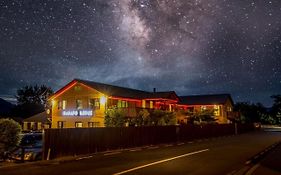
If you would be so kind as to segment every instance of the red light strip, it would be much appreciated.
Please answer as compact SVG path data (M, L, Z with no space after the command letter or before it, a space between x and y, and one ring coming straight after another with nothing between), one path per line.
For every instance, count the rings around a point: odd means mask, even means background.
M73 81L71 82L67 85L61 89L57 91L54 95L49 98L51 100L52 100L59 96L72 87L76 84L77 84L77 81Z
M163 101L168 101L177 103L179 101L175 100L168 99L160 98L147 98L149 99L145 99L143 100L157 101L157 100L159 101L163 100L161 101L165 100Z
M141 102L141 100L135 99L126 98L120 97L114 97L110 96L112 97L108 97L109 99L120 100L133 101L137 102Z

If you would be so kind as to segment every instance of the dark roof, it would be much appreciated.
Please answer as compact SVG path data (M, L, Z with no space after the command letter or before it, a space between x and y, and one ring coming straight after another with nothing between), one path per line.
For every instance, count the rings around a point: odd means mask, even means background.
M32 116L23 120L25 122L37 122L46 123L50 123L50 120L48 119L48 115L45 111L40 113L39 113Z
M156 92L152 93L151 98L157 98L168 99L179 100L179 98L175 92L173 91L168 91L164 92Z
M180 96L180 100L181 100L180 104L191 105L203 105L218 104L222 104L226 103L226 102L228 98L233 105L233 101L230 94L213 94L211 95L200 95L184 96Z
M128 98L141 99L149 97L152 93L144 91L128 88L122 87L106 84L90 81L83 80L79 79L74 79L77 81L81 83L91 87L96 90L109 96L123 97Z
M174 91L164 92L149 92L135 89L122 87L118 86L101 83L90 81L78 79L75 79L69 83L64 87L57 91L51 98L56 96L56 95L61 93L67 87L71 85L76 82L81 83L90 87L108 96L119 97L127 98L138 99L157 98L170 99L174 100L179 99L175 92Z

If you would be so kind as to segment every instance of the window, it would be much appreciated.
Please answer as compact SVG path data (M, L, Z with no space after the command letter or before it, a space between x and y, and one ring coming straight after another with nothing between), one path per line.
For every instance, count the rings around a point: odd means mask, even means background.
M95 109L100 109L100 100L101 99L97 98L95 100Z
M38 123L36 122L33 123L32 121L31 130L36 131L38 128Z
M27 124L27 130L31 130L31 123L29 121Z
M153 101L150 101L150 107L152 110L153 106Z
M220 114L220 107L218 105L214 105L214 114L215 116L219 116Z
M145 100L142 100L142 108L146 108L146 104Z
M205 111L206 110L206 106L201 106L201 111Z
M93 122L93 127L99 127L100 126L100 122Z
M62 109L65 110L66 108L67 102L68 101L64 100L62 102Z
M100 126L100 122L88 122L88 127L90 128L95 127L99 127Z
M58 110L62 109L62 101L58 101Z
M89 108L94 109L100 109L100 99L98 98L91 98L93 99L89 99Z
M88 122L88 127L90 128L94 127L94 122Z
M127 101L119 100L118 99L117 107L119 108L123 108L128 107L128 102Z
M57 124L57 128L64 128L65 122L63 121L58 121Z
M89 99L89 108L91 109L95 108L94 107L95 100L93 99Z
M83 123L81 122L75 122L75 128L82 128L83 127Z
M82 102L82 100L78 99L76 101L76 109L83 109Z

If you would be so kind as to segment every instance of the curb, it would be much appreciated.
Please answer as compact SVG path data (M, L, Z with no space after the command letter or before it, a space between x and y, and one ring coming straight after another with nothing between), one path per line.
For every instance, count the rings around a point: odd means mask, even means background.
M277 146L280 144L281 144L281 141L279 141L271 145L262 151L255 155L251 158L246 161L245 164L246 165L257 164L262 159L272 150Z

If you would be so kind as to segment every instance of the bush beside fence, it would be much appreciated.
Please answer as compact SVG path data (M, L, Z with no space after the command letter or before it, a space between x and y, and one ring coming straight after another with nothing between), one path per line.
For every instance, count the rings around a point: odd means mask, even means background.
M171 126L154 126L132 127L117 127L95 128L76 128L54 129L46 129L44 135L43 157L52 159L65 156L73 156L87 154L111 150L128 148L166 143L170 143L187 141L197 139L222 136L235 134L235 125L231 124L222 124L218 125L193 125ZM237 128L238 133L242 133L250 131L254 129L252 125L243 125L239 124Z

